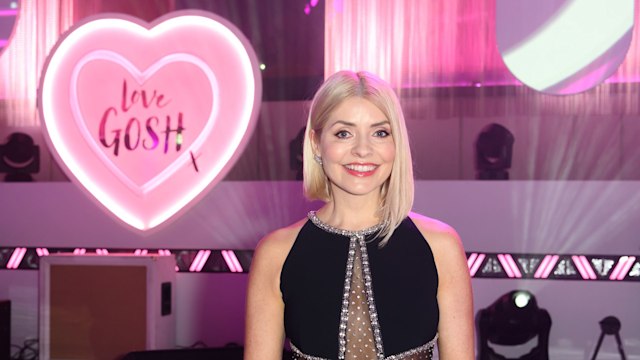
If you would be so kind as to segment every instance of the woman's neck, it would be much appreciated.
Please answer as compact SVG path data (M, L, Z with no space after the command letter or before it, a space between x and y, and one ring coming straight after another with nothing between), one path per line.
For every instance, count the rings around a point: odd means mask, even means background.
M382 221L380 217L380 206L381 202L379 196L361 196L347 195L343 196L334 193L333 199L327 203L320 209L316 213L320 220L327 224L340 229L358 231L376 225Z

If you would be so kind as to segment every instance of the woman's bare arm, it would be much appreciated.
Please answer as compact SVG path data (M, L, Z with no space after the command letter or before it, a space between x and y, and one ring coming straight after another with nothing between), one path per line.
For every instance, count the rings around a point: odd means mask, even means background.
M444 360L475 360L474 335L473 298L470 277L465 254L461 241L456 231L448 225L432 219L421 217L414 220L427 240L433 252L438 272L439 283L437 295L440 315L438 330L439 336L438 345L439 359Z
M284 328L284 305L280 289L280 275L283 264L297 234L297 229L287 228L275 231L262 239L255 250L249 275L247 297L244 360L281 360L285 335Z

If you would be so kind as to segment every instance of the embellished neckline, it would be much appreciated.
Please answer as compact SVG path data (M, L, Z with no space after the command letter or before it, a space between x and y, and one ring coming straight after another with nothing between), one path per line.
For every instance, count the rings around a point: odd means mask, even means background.
M377 232L383 227L384 223L380 223L370 227L360 230L348 230L337 228L325 223L321 220L320 220L315 211L311 211L308 213L308 217L312 222L312 223L321 229L326 231L332 233L348 237L363 237Z

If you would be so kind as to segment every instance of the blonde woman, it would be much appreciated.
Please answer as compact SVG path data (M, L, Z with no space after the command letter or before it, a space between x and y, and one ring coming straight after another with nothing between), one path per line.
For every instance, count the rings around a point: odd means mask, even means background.
M465 255L457 232L444 223L410 212L414 194L412 164L406 127L397 96L387 83L370 73L343 71L329 77L314 96L306 129L303 153L304 191L308 199L325 201L324 205L301 221L267 235L256 248L250 273L247 302L245 360L281 359L284 337L289 339L295 359L430 359L437 343L440 360L474 359L472 293Z

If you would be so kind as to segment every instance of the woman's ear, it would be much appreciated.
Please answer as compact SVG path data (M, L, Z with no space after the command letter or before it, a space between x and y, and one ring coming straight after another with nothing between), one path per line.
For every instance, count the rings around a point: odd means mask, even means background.
M315 155L321 156L320 155L319 146L319 142L320 132L316 132L315 130L311 129L309 134L310 136L310 141L314 156Z

